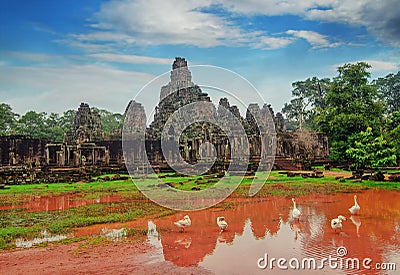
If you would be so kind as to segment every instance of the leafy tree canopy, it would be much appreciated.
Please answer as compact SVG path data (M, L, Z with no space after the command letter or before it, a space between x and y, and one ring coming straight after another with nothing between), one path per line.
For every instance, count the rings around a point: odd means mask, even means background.
M331 151L338 162L345 160L348 155L344 154L349 147L349 137L360 132L368 127L379 130L383 120L383 116L386 104L378 99L378 93L376 87L367 81L371 74L367 71L371 66L363 61L355 64L346 64L338 68L338 76L334 78L328 91L326 99L326 106L316 118L315 120L320 130L327 135L332 145Z
M68 131L72 129L75 116L77 112L76 110L66 110L62 115L55 113L50 113L30 111L21 116L13 112L11 106L5 103L0 103L0 135L7 135L14 134L29 135L35 138L47 138L53 142L62 142L64 138L64 134ZM97 110L101 118L103 129L106 133L119 133L123 126L124 118L122 114L116 113L112 113L106 110L94 108L93 109Z
M102 127L105 133L108 133L119 132L123 127L124 118L122 114L117 113L113 113L103 109L94 108L91 109L97 110L100 116L102 124Z
M325 108L326 101L326 95L330 85L330 79L326 78L322 79L318 79L317 77L312 77L314 78L309 78L304 81L299 81L292 83L293 90L292 91L292 95L293 99L289 103L285 103L282 111L290 121L296 128L303 129L303 127L308 128L315 128L313 122L314 118L321 108Z
M346 152L353 165L357 168L374 168L390 166L396 164L396 152L394 148L386 141L382 135L375 137L371 127L368 127L366 131L363 131L350 137L349 140L350 145Z
M1 103L0 106L0 135L6 135L13 134L14 129L17 119L19 115L13 112L11 106L5 103Z
M48 132L48 129L46 123L46 115L48 115L44 112L38 113L34 111L28 111L28 112L21 116L17 123L16 129L18 134L29 135L36 138L39 137L46 137Z
M400 111L400 71L396 74L389 74L383 78L379 78L373 82L377 89L378 90L380 99L386 102L387 106L387 113L390 114L397 111Z

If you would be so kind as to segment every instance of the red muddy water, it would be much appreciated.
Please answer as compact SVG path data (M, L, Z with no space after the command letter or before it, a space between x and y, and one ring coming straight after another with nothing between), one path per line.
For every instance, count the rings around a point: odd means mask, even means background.
M291 197L271 197L264 199L251 199L241 202L232 209L224 210L214 208L201 211L179 213L171 216L150 220L145 219L123 224L94 226L75 230L75 235L100 234L101 230L115 228L141 226L156 229L148 234L148 242L156 249L148 258L148 262L171 262L178 267L189 267L198 266L217 274L257 274L290 272L296 274L320 273L329 274L399 274L394 271L378 271L375 266L384 263L388 265L396 264L397 272L400 268L400 192L383 190L367 190L357 193L360 209L359 215L351 215L348 210L354 203L353 194L336 194L332 195L316 194L297 197L297 206L302 213L299 223L292 220L290 214L292 207ZM340 214L348 218L343 223L343 231L335 233L330 226L330 220ZM172 224L187 214L191 217L192 225L182 233ZM227 231L220 233L216 220L218 216L224 216L229 224ZM281 270L275 261L272 268L270 262L271 258L284 258L287 262L281 265L289 270ZM306 269L301 268L303 259L315 259L316 269L313 264L310 271L306 261ZM258 267L257 260L267 255L268 264L264 270ZM347 252L345 256L339 255L345 248ZM329 257L338 259L329 263ZM259 265L264 266L266 261L261 261ZM300 268L296 267L297 260Z
M101 248L85 256L84 260L72 254L71 248L64 252L65 259L52 259L52 254L66 246L60 246L53 249L42 264L59 264L62 271L77 271L73 261L83 261L81 271L115 270L117 274L124 273L178 274L190 273L194 274L210 272L216 274L301 274L398 274L400 267L400 191L365 190L357 193L361 213L352 216L348 210L354 204L353 195L349 193L333 194L315 194L296 197L297 207L303 212L299 222L294 222L290 215L292 204L291 197L270 197L262 199L242 199L230 209L213 208L200 211L184 212L160 218L145 218L126 223L99 225L76 229L74 236L97 235L126 238L120 228L141 227L150 229L147 238L148 247L144 247L142 251L132 250L126 244L117 242L112 246ZM343 231L335 233L330 226L330 220L340 214L348 218L343 223ZM182 233L173 223L182 217L189 214L193 224ZM217 216L224 216L228 224L227 230L221 233L216 223ZM27 258L18 263L18 270L27 270L35 264ZM303 259L315 259L316 270L311 262L311 268L301 268ZM280 264L289 270L283 270L277 266L276 260L270 265L272 258L282 258L287 261ZM375 266L386 262L386 267L393 269L395 264L396 270L378 271ZM269 264L264 269L258 268L257 261L263 267L265 258ZM3 259L13 259L14 252L4 255ZM46 255L44 250L38 250L36 255ZM366 261L363 268L363 260L370 257L371 262ZM346 255L337 255L346 249ZM334 257L330 265L327 260ZM357 269L357 262L361 265Z
M64 210L77 207L84 206L97 203L103 203L118 202L123 200L121 196L115 195L110 195L100 196L94 199L83 199L77 195L58 195L34 196L35 195L25 197L22 202L16 202L15 204L4 206L0 206L0 210L12 210L14 209L29 212L49 211L56 210Z

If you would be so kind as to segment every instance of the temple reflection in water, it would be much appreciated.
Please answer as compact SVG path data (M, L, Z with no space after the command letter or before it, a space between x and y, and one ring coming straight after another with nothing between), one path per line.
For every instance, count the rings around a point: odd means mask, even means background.
M300 222L294 222L290 220L291 201L289 197L273 197L256 201L243 201L231 209L216 208L188 213L192 221L192 225L183 233L173 226L173 221L182 218L185 213L180 213L170 216L152 220L153 230L162 232L152 235L152 244L156 243L155 249L158 256L158 261L169 261L178 266L201 266L217 274L234 272L239 274L265 272L257 268L257 260L266 253L271 257L297 258L312 257L316 259L317 263L324 257L337 257L336 250L339 246L345 246L348 252L347 257L357 257L361 260L368 257L373 260L372 264L383 262L396 262L400 265L400 213L396 209L400 209L400 201L393 201L398 192L390 191L369 190L360 194L360 204L365 206L361 215L350 217L348 209L352 201L352 194L322 195L311 195L298 198L299 207L303 214ZM337 216L338 211L349 218L343 225L343 233L334 233L330 227L330 219ZM216 217L224 215L229 225L227 231L221 233L216 223ZM351 269L339 271L330 269L326 266L323 273L359 274L360 270ZM383 201L390 201L393 206L389 210L384 207Z

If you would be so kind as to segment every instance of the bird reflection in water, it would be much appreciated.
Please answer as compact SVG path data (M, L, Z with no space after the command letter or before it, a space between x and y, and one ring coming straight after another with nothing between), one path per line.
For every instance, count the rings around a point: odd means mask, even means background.
M294 239L297 240L299 236L300 235L301 235L302 228L302 224L301 223L297 221L298 222L291 222L290 225L290 229L295 232L295 236Z
M357 237L360 237L359 230L361 225L361 221L359 217L360 216L351 216L350 219L352 222L356 227L356 231Z
M188 238L183 238L181 237L176 240L175 239L175 244L177 244L186 248L186 249L189 248L192 242L192 240L189 236Z

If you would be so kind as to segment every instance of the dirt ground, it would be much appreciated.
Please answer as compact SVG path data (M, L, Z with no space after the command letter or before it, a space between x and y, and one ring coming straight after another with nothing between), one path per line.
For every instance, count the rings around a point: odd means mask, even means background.
M203 274L211 274L206 270L199 267L179 267L167 261L163 262L152 261L153 248L142 241L120 241L116 242L107 242L95 245L82 246L82 243L62 244L50 244L46 247L40 248L21 249L10 251L0 252L0 270L1 274L102 274Z
M324 172L324 176L342 177L349 177L353 174L351 172L347 171L328 171L330 170L326 171L326 169Z

